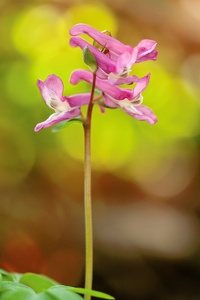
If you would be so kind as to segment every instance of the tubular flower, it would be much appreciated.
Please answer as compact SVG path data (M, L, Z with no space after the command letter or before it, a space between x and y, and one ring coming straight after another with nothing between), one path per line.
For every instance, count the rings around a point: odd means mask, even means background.
M80 81L86 81L92 85L91 93L85 93L72 95L67 97L63 95L64 86L62 80L54 74L48 76L45 81L38 80L37 84L45 103L55 111L48 119L36 125L35 130L36 131L49 127L61 121L73 119L81 119L84 125L85 120L80 109L84 105L88 105L92 102L100 106L101 111L104 112L105 108L120 108L126 113L138 120L143 120L151 124L157 123L157 118L150 108L142 105L143 99L142 93L148 85L150 77L150 73L141 78L134 75L130 75L131 69L134 64L149 60L156 60L158 52L155 49L157 43L153 40L145 39L139 42L137 46L133 47L124 44L111 36L108 31L101 32L86 24L77 24L71 28L70 32L71 36L70 43L72 47L80 47L83 51L83 59L91 71L79 70L75 70L71 75L70 82L75 85ZM80 36L81 34L85 34L93 39L93 43L91 44ZM96 94L95 89L96 87L100 92L94 100ZM124 87L120 85L128 85L128 88Z
M121 84L129 83L127 84L135 83L134 89L121 88L115 85L110 84L107 80L103 80L99 78L96 79L96 87L102 91L103 102L106 107L114 108L115 107L120 107L128 114L138 120L146 120L149 124L153 124L157 122L157 118L150 108L145 106L141 105L143 98L141 94L143 90L147 87L150 77L150 73L142 78L138 78L137 76L132 76L125 78L119 79ZM75 70L71 75L70 81L72 84L76 84L80 81L83 80L89 83L92 83L93 78L91 73L87 71L83 70Z
M38 79L37 84L42 96L46 104L55 111L48 119L41 123L37 124L34 130L37 132L43 128L49 127L59 122L70 119L75 118L81 115L81 112L79 107L83 105L88 103L90 98L90 93L81 94L77 94L69 97L63 96L64 85L61 79L55 75L51 73L44 82Z
M116 39L104 33L100 32L92 27L88 25L84 24L77 24L71 28L70 33L73 36L70 40L70 45L74 47L78 46L82 49L87 46L95 57L97 61L99 68L96 75L103 79L108 78L109 82L113 84L116 84L117 79L121 77L125 77L129 76L132 66L137 63L147 60L156 60L158 52L155 49L157 43L153 40L146 39L141 41L136 47L132 48L131 46L125 45ZM83 39L77 36L80 34L86 34L92 38L95 42L99 44L103 47L104 51L98 49ZM107 55L103 52L106 50L107 51Z

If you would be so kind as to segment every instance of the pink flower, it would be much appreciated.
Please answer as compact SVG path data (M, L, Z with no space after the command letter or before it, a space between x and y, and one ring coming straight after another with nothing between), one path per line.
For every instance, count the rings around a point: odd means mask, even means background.
M102 91L104 99L104 105L111 108L118 107L122 107L123 111L135 118L135 119L147 121L149 124L153 124L157 122L157 118L150 108L145 106L141 105L143 98L141 94L143 90L147 87L150 77L150 73L142 78L138 78L137 76L131 76L127 78L123 78L119 79L121 84L128 83L128 84L135 83L134 89L121 88L115 85L110 84L107 80L103 80L97 77L96 80L96 87ZM75 70L71 75L70 82L73 84L77 84L79 81L84 80L89 83L92 83L93 77L92 73L84 70Z
M92 101L100 106L102 112L106 107L110 108L121 107L124 112L139 120L144 120L151 124L157 123L157 119L154 113L148 107L141 105L143 100L142 93L149 83L150 73L140 79L136 75L129 76L131 69L134 64L148 60L156 60L158 52L155 49L156 45L155 41L146 39L139 42L135 48L124 44L107 34L99 31L86 24L77 24L71 28L70 33L72 36L70 40L71 47L80 47L83 51L84 62L89 66L91 72L80 70L75 70L72 74L70 80L71 84L76 84L82 80L86 81L101 91L100 95ZM59 122L72 119L78 119L82 118L81 106L89 104L91 100L91 93L85 93L72 95L67 97L63 95L64 86L62 80L54 74L48 76L45 81L38 80L37 84L44 100L47 105L55 111L48 119L36 125L35 130L36 131L49 127ZM93 39L93 45L77 35L85 34ZM127 84L129 88L119 86ZM133 88L129 87L133 84Z
M34 130L37 132L43 128L49 127L57 123L62 121L67 120L74 118L79 117L81 113L79 107L89 102L90 97L90 93L81 94L77 94L72 96L67 97L63 95L64 86L62 80L58 77L53 74L49 75L45 81L37 80L37 84L40 90L42 96L46 104L55 111L48 119L41 123L37 124Z
M136 47L132 48L131 46L125 45L116 39L95 29L88 25L84 24L77 24L71 28L70 33L73 36L70 40L70 45L74 47L78 46L82 49L87 46L92 53L95 57L97 61L99 68L96 75L103 79L108 78L109 82L113 84L116 84L117 79L121 77L127 77L129 74L134 63L141 62L147 60L156 60L157 54L158 53L155 49L156 45L155 41L146 39L141 41ZM107 50L108 50L108 56L89 43L83 39L76 36L80 34L86 34L88 35Z

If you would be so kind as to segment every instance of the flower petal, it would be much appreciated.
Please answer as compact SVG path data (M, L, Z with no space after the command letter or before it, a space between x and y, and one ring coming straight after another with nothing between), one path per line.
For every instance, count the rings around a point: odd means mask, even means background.
M140 105L138 106L134 106L134 108L133 110L131 106L127 107L122 107L123 110L128 114L138 120L142 121L146 121L150 124L155 124L158 120L156 116L151 109L146 106Z
M133 97L134 99L138 97L141 93L147 86L149 82L150 78L150 73L148 74L147 75L143 77L138 79L136 82L136 84L133 91L134 95Z
M128 72L126 73L129 73L131 68L136 61L138 54L138 49L136 46L134 49L133 47L131 51L126 51L119 55L116 61L117 67L117 73L123 73L124 70Z
M91 93L83 93L81 94L77 94L67 97L68 102L71 107L75 107L79 106L79 107L84 105L89 104L90 99L91 95Z
M76 117L80 115L80 109L78 108L73 109L73 110L60 113L55 113L51 115L50 116L46 121L42 122L37 124L34 130L36 132L42 129L43 128L47 128L53 125L62 121L70 119Z
M123 73L124 69L127 69L127 65L128 65L131 59L131 54L127 51L123 53L124 54L119 55L116 62L117 72L117 73L121 74L119 73Z
M96 87L103 92L118 100L122 100L126 98L130 100L134 99L133 98L133 90L130 89L120 88L116 86L109 84L107 80L103 80L99 78L96 78ZM79 81L84 80L92 85L93 77L92 73L84 70L76 70L71 74L70 83L75 84L77 84Z
M154 62L157 58L158 51L157 50L153 50L152 52L143 56L137 58L136 63L138 63L148 60L154 60Z
M132 99L128 98L130 100L132 100L138 97L141 93L147 86L149 82L150 78L150 73L145 76L141 78L139 78L136 76L135 75L124 78L120 78L118 79L114 82L115 85L128 84L136 83L136 84L133 90ZM110 78L107 80L110 82ZM110 83L112 84L113 84L113 82Z
M64 87L62 80L57 76L53 74L50 74L45 81L38 80L37 83L38 86L40 90L42 96L45 102L48 104L48 100L52 99L52 98L56 100L64 101L63 97L63 93Z
M108 35L101 32L86 24L80 24L77 24L70 29L70 33L72 36L76 36L80 34L86 34L96 41L97 42L106 48L116 53L120 54L127 50L126 47L128 46L126 46L116 39Z
M94 56L96 60L99 67L105 72L109 74L109 73L117 71L116 70L116 65L111 59L96 48L83 39L79 37L72 37L70 40L70 45L74 47L75 47L79 46L82 50L87 46L90 51Z
M116 79L114 83L117 85L121 85L126 84L130 85L134 83L139 81L141 79L135 75L131 75L133 76L123 77L121 77L117 79ZM110 78L109 76L108 80L112 85L113 81L110 82Z
M105 95L104 98L104 104L108 107L112 108L116 108L120 106L115 102L107 95Z
M158 52L159 51L154 50L157 44L154 40L145 39L145 40L140 41L138 45L137 44L138 52L136 63L141 62L148 60L156 60Z

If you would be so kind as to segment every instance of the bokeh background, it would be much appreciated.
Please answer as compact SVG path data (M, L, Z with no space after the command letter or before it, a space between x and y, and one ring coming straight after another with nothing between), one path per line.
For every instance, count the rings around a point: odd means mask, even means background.
M52 111L44 104L36 84L38 78L45 80L49 74L54 73L64 79L66 95L88 90L88 86L84 83L71 87L68 81L70 74L76 68L85 67L80 49L73 49L68 45L70 27L79 22L87 23L101 30L107 29L124 43L134 46L143 38L155 39L158 43L159 56L157 62L145 62L134 66L133 73L141 77L151 72L150 86L143 94L145 104L151 107L160 121L153 126L135 120L119 110L108 110L102 115L98 108L94 111L92 138L94 231L95 257L94 288L111 294L118 299L165 299L199 299L200 295L200 159L200 15L200 2L196 0L104 0L100 1L68 0L0 0L0 96L1 106L0 129L0 267L10 271L43 273L63 284L79 286L83 285L84 265L83 173L83 134L81 126L74 125L53 134L50 128L37 133L32 130L36 124L46 119Z

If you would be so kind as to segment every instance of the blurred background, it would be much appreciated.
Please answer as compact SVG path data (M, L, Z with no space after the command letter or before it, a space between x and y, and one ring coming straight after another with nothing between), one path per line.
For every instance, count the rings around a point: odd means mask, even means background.
M133 73L142 77L151 71L151 80L148 88L143 94L145 104L151 107L160 121L153 126L135 120L120 110L108 110L102 115L97 107L94 112L92 138L94 232L95 256L94 289L110 293L118 299L155 299L174 300L199 299L200 291L200 159L200 0L104 0L100 1L68 0L0 0L0 94L1 106L0 129L0 267L10 271L43 273L66 285L82 286L84 277L83 163L83 133L80 125L75 125L53 134L51 129L45 129L36 134L33 130L36 124L46 119L52 112L43 102L36 84L37 79L45 80L48 75L53 73L61 77L65 85L65 95L86 91L89 87L83 83L71 87L68 81L71 71L84 66L80 49L72 49L69 45L69 30L74 24L82 22L87 23L100 30L107 29L125 44L135 45L142 39L148 38L158 41L158 61L138 64L133 67Z

